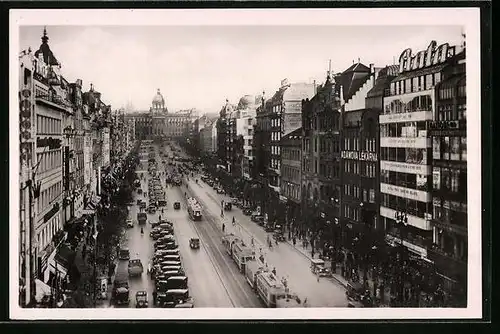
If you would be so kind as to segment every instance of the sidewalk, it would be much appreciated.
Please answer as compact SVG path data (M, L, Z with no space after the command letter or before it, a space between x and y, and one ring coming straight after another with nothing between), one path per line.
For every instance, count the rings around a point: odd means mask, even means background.
M310 250L311 250L310 246L305 248L298 244L301 242L299 242L294 246L292 242L286 238L285 241L287 243L299 253L301 254L309 260L312 259ZM340 274L341 268L337 265L334 273L332 270L332 278L340 284L346 288L347 288L348 281ZM384 292L384 302L380 303L378 307L388 307L388 302L390 299L390 287L385 285ZM373 298L374 282L372 278L368 277L368 284L370 293ZM325 267L331 270L331 261L325 261ZM316 252L314 258L319 260L320 256L319 252ZM362 281L363 272L360 268L359 273L360 278Z
M289 239L285 237L285 242L290 245L293 249L305 257L309 260L311 260L312 259L310 251L310 247L305 247L307 248L302 247L301 242L296 242L298 243L294 246L293 244ZM341 276L341 275L336 272L334 272L331 277L345 288L347 288L347 280ZM325 267L329 269L331 269L331 261L325 261ZM319 253L320 252L316 252L314 257L315 259L319 259L320 258Z
M87 253L84 260L82 254L83 246L85 242L84 238L78 245L76 249L75 263L81 275L78 284L77 291L83 292L87 298L86 297L85 303L90 303L92 308L94 306L93 293L94 286L91 282L94 277L94 264L88 261L90 255ZM98 308L105 308L109 307L110 303L111 294L109 290L109 284L108 289L107 299L97 299L95 302L95 306ZM105 276L107 277L107 268L103 268L99 265L97 265L96 272L96 277ZM98 287L95 288L98 290Z

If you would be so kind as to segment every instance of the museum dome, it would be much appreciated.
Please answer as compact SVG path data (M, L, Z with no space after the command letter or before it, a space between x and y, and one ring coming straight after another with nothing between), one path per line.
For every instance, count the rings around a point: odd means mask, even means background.
M160 104L165 104L164 99L161 93L160 92L160 88L159 90L158 88L157 93L154 97L152 101L153 105Z

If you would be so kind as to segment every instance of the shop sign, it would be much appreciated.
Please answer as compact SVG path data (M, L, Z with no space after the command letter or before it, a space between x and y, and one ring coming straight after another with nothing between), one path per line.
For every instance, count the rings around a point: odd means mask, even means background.
M454 121L439 121L431 122L430 125L430 129L433 130L452 130L462 128L457 120L452 120Z
M402 52L399 58L400 73L411 71L439 64L445 62L449 58L455 55L455 47L450 47L448 43L445 43L438 46L437 45L436 41L431 41L427 49L418 52L414 55L412 54L412 50L410 47Z
M405 173L414 174L429 175L431 172L431 167L423 164L405 163L401 162L385 161L381 161L380 166L381 170L385 170L398 172Z
M47 147L50 149L57 149L61 148L61 140L50 137L48 138L38 138L37 141L37 147Z
M417 112L394 113L390 114L380 115L380 119L379 123L383 124L387 123L408 122L412 122L423 121L432 119L432 111L415 111Z
M430 138L422 137L382 137L380 141L380 146L384 147L419 148L426 148L431 146Z
M376 153L371 152L367 152L347 151L342 151L341 154L341 158L344 159L349 159L365 161L371 161L375 162L379 160Z
M397 186L392 185L384 183L381 183L380 187L380 191L383 193L406 198L422 202L431 202L431 197L429 193L424 191L418 190Z

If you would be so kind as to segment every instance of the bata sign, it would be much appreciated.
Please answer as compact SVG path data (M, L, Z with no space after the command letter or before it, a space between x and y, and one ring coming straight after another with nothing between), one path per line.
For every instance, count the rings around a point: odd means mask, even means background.
M347 151L342 151L341 154L341 158L344 159L349 159L367 161L378 161L378 158L376 153L371 152L367 152Z
M448 43L441 44L437 47L436 41L431 41L431 42L426 50L420 51L413 55L412 53L412 49L409 48L403 51L399 59L400 73L419 69L439 64L444 62L450 57L455 56L455 47L450 47Z

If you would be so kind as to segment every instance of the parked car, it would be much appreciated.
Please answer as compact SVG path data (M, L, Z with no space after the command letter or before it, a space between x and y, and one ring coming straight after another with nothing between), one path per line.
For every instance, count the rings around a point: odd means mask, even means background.
M175 202L173 206L175 210L179 210L181 207L180 202Z
M243 210L243 214L247 216L249 216L253 213L252 212L251 208L247 207L244 207Z
M128 218L126 222L128 228L133 228L134 226L133 220L130 218Z
M260 215L252 215L251 218L252 221L258 223L262 223L264 220L264 216Z

